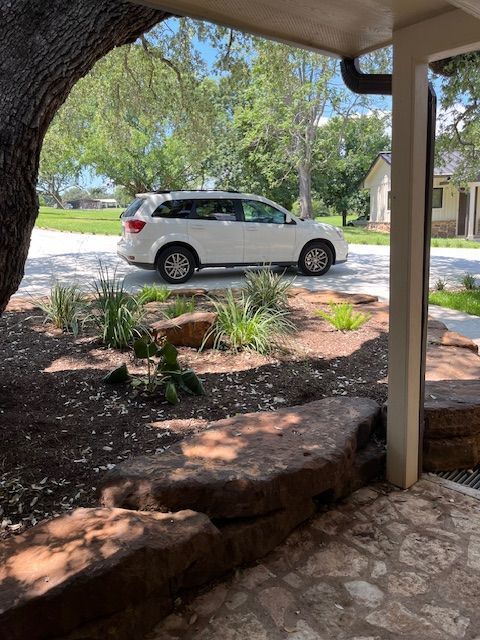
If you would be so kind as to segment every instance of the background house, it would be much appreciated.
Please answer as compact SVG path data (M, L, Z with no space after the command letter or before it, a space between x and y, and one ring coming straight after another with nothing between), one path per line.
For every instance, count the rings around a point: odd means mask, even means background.
M110 198L94 198L84 197L79 199L66 201L68 208L75 209L95 209L114 208L118 208L118 203L116 199Z
M473 237L480 233L480 214L476 214L480 209L480 182L473 182L468 184L468 188L459 188L453 184L452 177L461 162L461 156L457 151L444 155L442 164L435 167L434 173L432 223L432 237ZM382 231L390 231L391 187L391 152L382 152L376 157L364 179L363 186L370 190L370 219L369 228ZM474 218L469 221L469 214Z

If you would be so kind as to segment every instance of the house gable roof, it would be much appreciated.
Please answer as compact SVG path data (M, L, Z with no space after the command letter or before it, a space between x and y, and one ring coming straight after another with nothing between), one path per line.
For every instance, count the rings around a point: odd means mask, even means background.
M461 152L453 151L442 155L441 159L434 169L434 177L445 177L452 176L461 164L463 158ZM364 184L370 175L379 161L382 160L390 166L392 161L392 155L390 151L385 151L378 154L373 161L364 177Z

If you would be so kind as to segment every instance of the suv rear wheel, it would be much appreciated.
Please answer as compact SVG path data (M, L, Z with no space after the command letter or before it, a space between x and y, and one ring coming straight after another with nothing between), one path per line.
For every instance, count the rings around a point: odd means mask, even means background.
M173 284L180 284L189 280L193 275L195 268L195 262L193 254L186 248L182 246L172 246L163 251L159 256L157 260L157 271L162 278L167 282Z
M311 243L304 248L301 253L298 264L299 268L303 274L311 276L319 276L328 272L333 262L333 254L331 249L326 243L319 241Z

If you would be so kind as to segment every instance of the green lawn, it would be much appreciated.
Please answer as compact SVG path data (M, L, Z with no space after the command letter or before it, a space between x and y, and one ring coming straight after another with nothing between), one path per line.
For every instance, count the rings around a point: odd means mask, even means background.
M98 234L115 235L120 235L121 231L121 225L119 219L120 214L124 209L82 210L64 210L47 207L40 207L40 212L36 222L36 227L63 231Z
M389 234L372 231L369 231L362 227L346 227L343 229L345 237L349 243L358 244L381 245L390 245L390 240ZM431 247L473 248L480 248L480 243L466 240L461 238L432 238ZM316 218L318 222L323 222L341 227L342 223L342 216L324 216Z
M62 231L112 235L121 235L121 226L118 218L123 209L85 210L64 210L47 207L40 207L40 212L36 223L37 227ZM389 245L390 239L388 234L372 231L368 231L361 227L344 227L345 237L349 243L356 244L383 245ZM432 246L437 247L472 248L480 248L480 243L454 238L447 239L432 239ZM326 223L341 227L342 221L341 216L317 217L317 221Z
M462 290L460 291L434 291L430 292L429 299L430 304L438 305L473 315L480 316L480 290Z

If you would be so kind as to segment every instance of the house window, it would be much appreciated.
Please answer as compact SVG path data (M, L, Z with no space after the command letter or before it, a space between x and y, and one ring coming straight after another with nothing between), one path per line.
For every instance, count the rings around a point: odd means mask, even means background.
M387 196L387 210L391 211L391 190L389 190Z
M435 188L433 189L432 200L432 208L436 208L435 209L444 207L443 206L443 188Z

